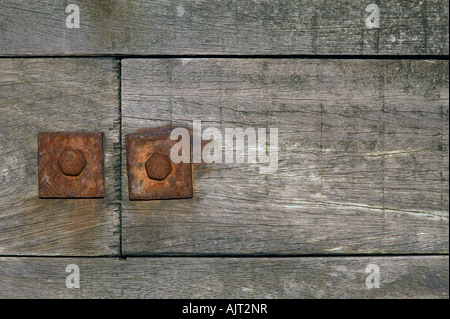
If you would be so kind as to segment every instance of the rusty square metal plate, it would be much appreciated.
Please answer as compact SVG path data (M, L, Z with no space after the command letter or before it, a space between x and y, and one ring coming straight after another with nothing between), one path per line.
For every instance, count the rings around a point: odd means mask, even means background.
M127 170L129 190L129 200L180 199L193 197L192 163L173 163L170 159L170 149L177 141L170 140L170 128L164 127L155 129L145 129L141 130L136 133L126 135L127 159Z
M101 198L105 196L104 185L103 148L103 133L38 133L38 174L39 198Z

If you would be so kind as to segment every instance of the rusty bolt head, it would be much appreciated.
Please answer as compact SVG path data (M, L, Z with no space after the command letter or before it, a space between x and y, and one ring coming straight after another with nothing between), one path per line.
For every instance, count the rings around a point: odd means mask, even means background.
M58 163L60 168L64 175L69 176L79 176L83 171L87 163L87 162L81 151L72 149L66 149L62 154L59 159Z
M169 156L158 153L154 154L146 161L145 166L147 174L150 179L161 181L165 179L172 171L172 164Z

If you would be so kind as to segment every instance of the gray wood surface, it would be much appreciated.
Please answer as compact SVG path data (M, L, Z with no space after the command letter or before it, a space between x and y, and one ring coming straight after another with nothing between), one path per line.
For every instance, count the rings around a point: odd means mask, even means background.
M119 84L117 64L113 59L1 59L0 64L0 251L0 255L74 255L78 256L95 255L115 255L119 254L120 162L119 133L120 129L118 88ZM105 199L38 199L38 168L37 133L42 132L71 132L69 131L104 132Z
M96 1L0 0L0 298L449 298L449 61L404 59L396 60L338 59L278 59L285 56L368 55L433 57L449 55L449 2L445 0L340 1L322 0L108 0ZM260 175L259 164L206 164L194 166L195 195L193 199L143 202L129 201L124 136L143 128L165 125L192 126L192 120L202 120L203 128L279 128L279 166L276 174ZM38 199L37 178L37 133L42 132L96 131L105 133L104 145L106 198L102 199ZM373 3L381 7L380 28L371 30L365 26L366 6ZM365 269L370 263L380 266L381 288L367 290ZM67 29L65 8L70 2L80 6L80 29ZM81 289L68 289L65 284L68 264L77 264L81 271ZM251 57L238 59L211 59L213 55ZM198 56L202 58L172 58L168 56Z
M0 298L186 298L190 299L194 298L449 298L449 263L448 256L429 256L423 257L288 258L130 258L123 260L112 258L0 258ZM66 284L66 267L70 264L77 264L80 270L80 288L67 289ZM378 265L380 272L380 288L366 289L366 267L370 264Z
M256 164L211 164L194 167L195 195L193 199L183 200L138 202L128 200L126 172L126 162L122 163L123 185L123 251L126 255L183 254L283 254L400 253L448 253L448 61L330 60L266 59L123 59L122 64L122 130L124 135L142 128L168 124L190 126L193 120L203 120L203 128L211 126L224 132L224 128L277 127L279 132L279 168L275 174L261 175Z
M101 1L79 0L75 2L80 8L80 29L68 29L65 24L67 14L64 9L70 2L63 0L52 1L2 0L0 4L0 56L25 55L94 55L117 54L149 55L166 54L315 54L319 55L336 54L353 54L357 55L378 54L396 55L401 54L426 54L449 55L449 5L447 0L382 1L374 0L325 1L309 0L298 1L294 0L201 0L146 1L142 0L115 0ZM366 6L376 2L380 7L380 28L371 30L366 27L365 20L368 15L365 11Z

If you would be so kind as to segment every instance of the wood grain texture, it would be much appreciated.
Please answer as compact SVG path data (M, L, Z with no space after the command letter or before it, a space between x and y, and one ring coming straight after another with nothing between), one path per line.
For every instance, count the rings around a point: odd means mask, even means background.
M375 257L333 258L130 258L123 260L112 258L0 258L0 281L2 285L0 292L0 298L185 298L189 299L210 298L378 298L449 298L449 263L448 256L428 257ZM80 270L80 289L66 289L65 279L68 274L65 270L68 264L77 264ZM377 264L380 269L380 288L366 289L366 268L369 264Z
M65 25L67 0L52 1L2 0L0 4L0 56L23 55L92 55L119 54L146 55L171 54L271 54L314 54L318 55L339 54L365 55L370 54L397 55L401 54L420 55L449 55L449 5L447 0L417 0L411 1L397 0L384 2L368 0L330 1L306 0L302 1L268 0L179 0L165 1L125 0L75 1L81 12L79 29L68 29ZM381 13L380 29L368 29L364 22L368 15L365 11L366 6L378 2Z
M111 59L2 59L0 67L0 186L0 255L117 255L119 250L120 164L118 71L116 62ZM102 199L38 199L38 166L37 133L42 132L84 132L104 132L104 157L106 196Z
M126 166L123 162L123 251L125 255L172 254L281 254L400 253L448 253L448 132L448 61L329 60L253 59L123 59L122 64L122 116L123 134L132 133L142 128L170 124L177 126L192 126L192 120L201 120L204 127L217 127L224 133L224 128L277 127L279 132L279 165L277 173L266 175L259 173L259 165L214 163L195 168L194 182L196 190L194 199L166 201L132 202L128 200Z

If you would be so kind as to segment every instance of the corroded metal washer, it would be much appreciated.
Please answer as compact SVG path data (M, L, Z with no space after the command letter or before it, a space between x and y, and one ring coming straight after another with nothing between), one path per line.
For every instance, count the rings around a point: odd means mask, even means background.
M162 128L146 129L141 130L136 133L126 135L127 161L127 169L129 192L129 200L173 199L192 198L193 194L192 163L174 163L170 161L170 149L178 141L170 140L170 135L171 127L160 127Z
M103 133L38 133L38 176L39 198L101 198L105 196L104 183L103 150Z

